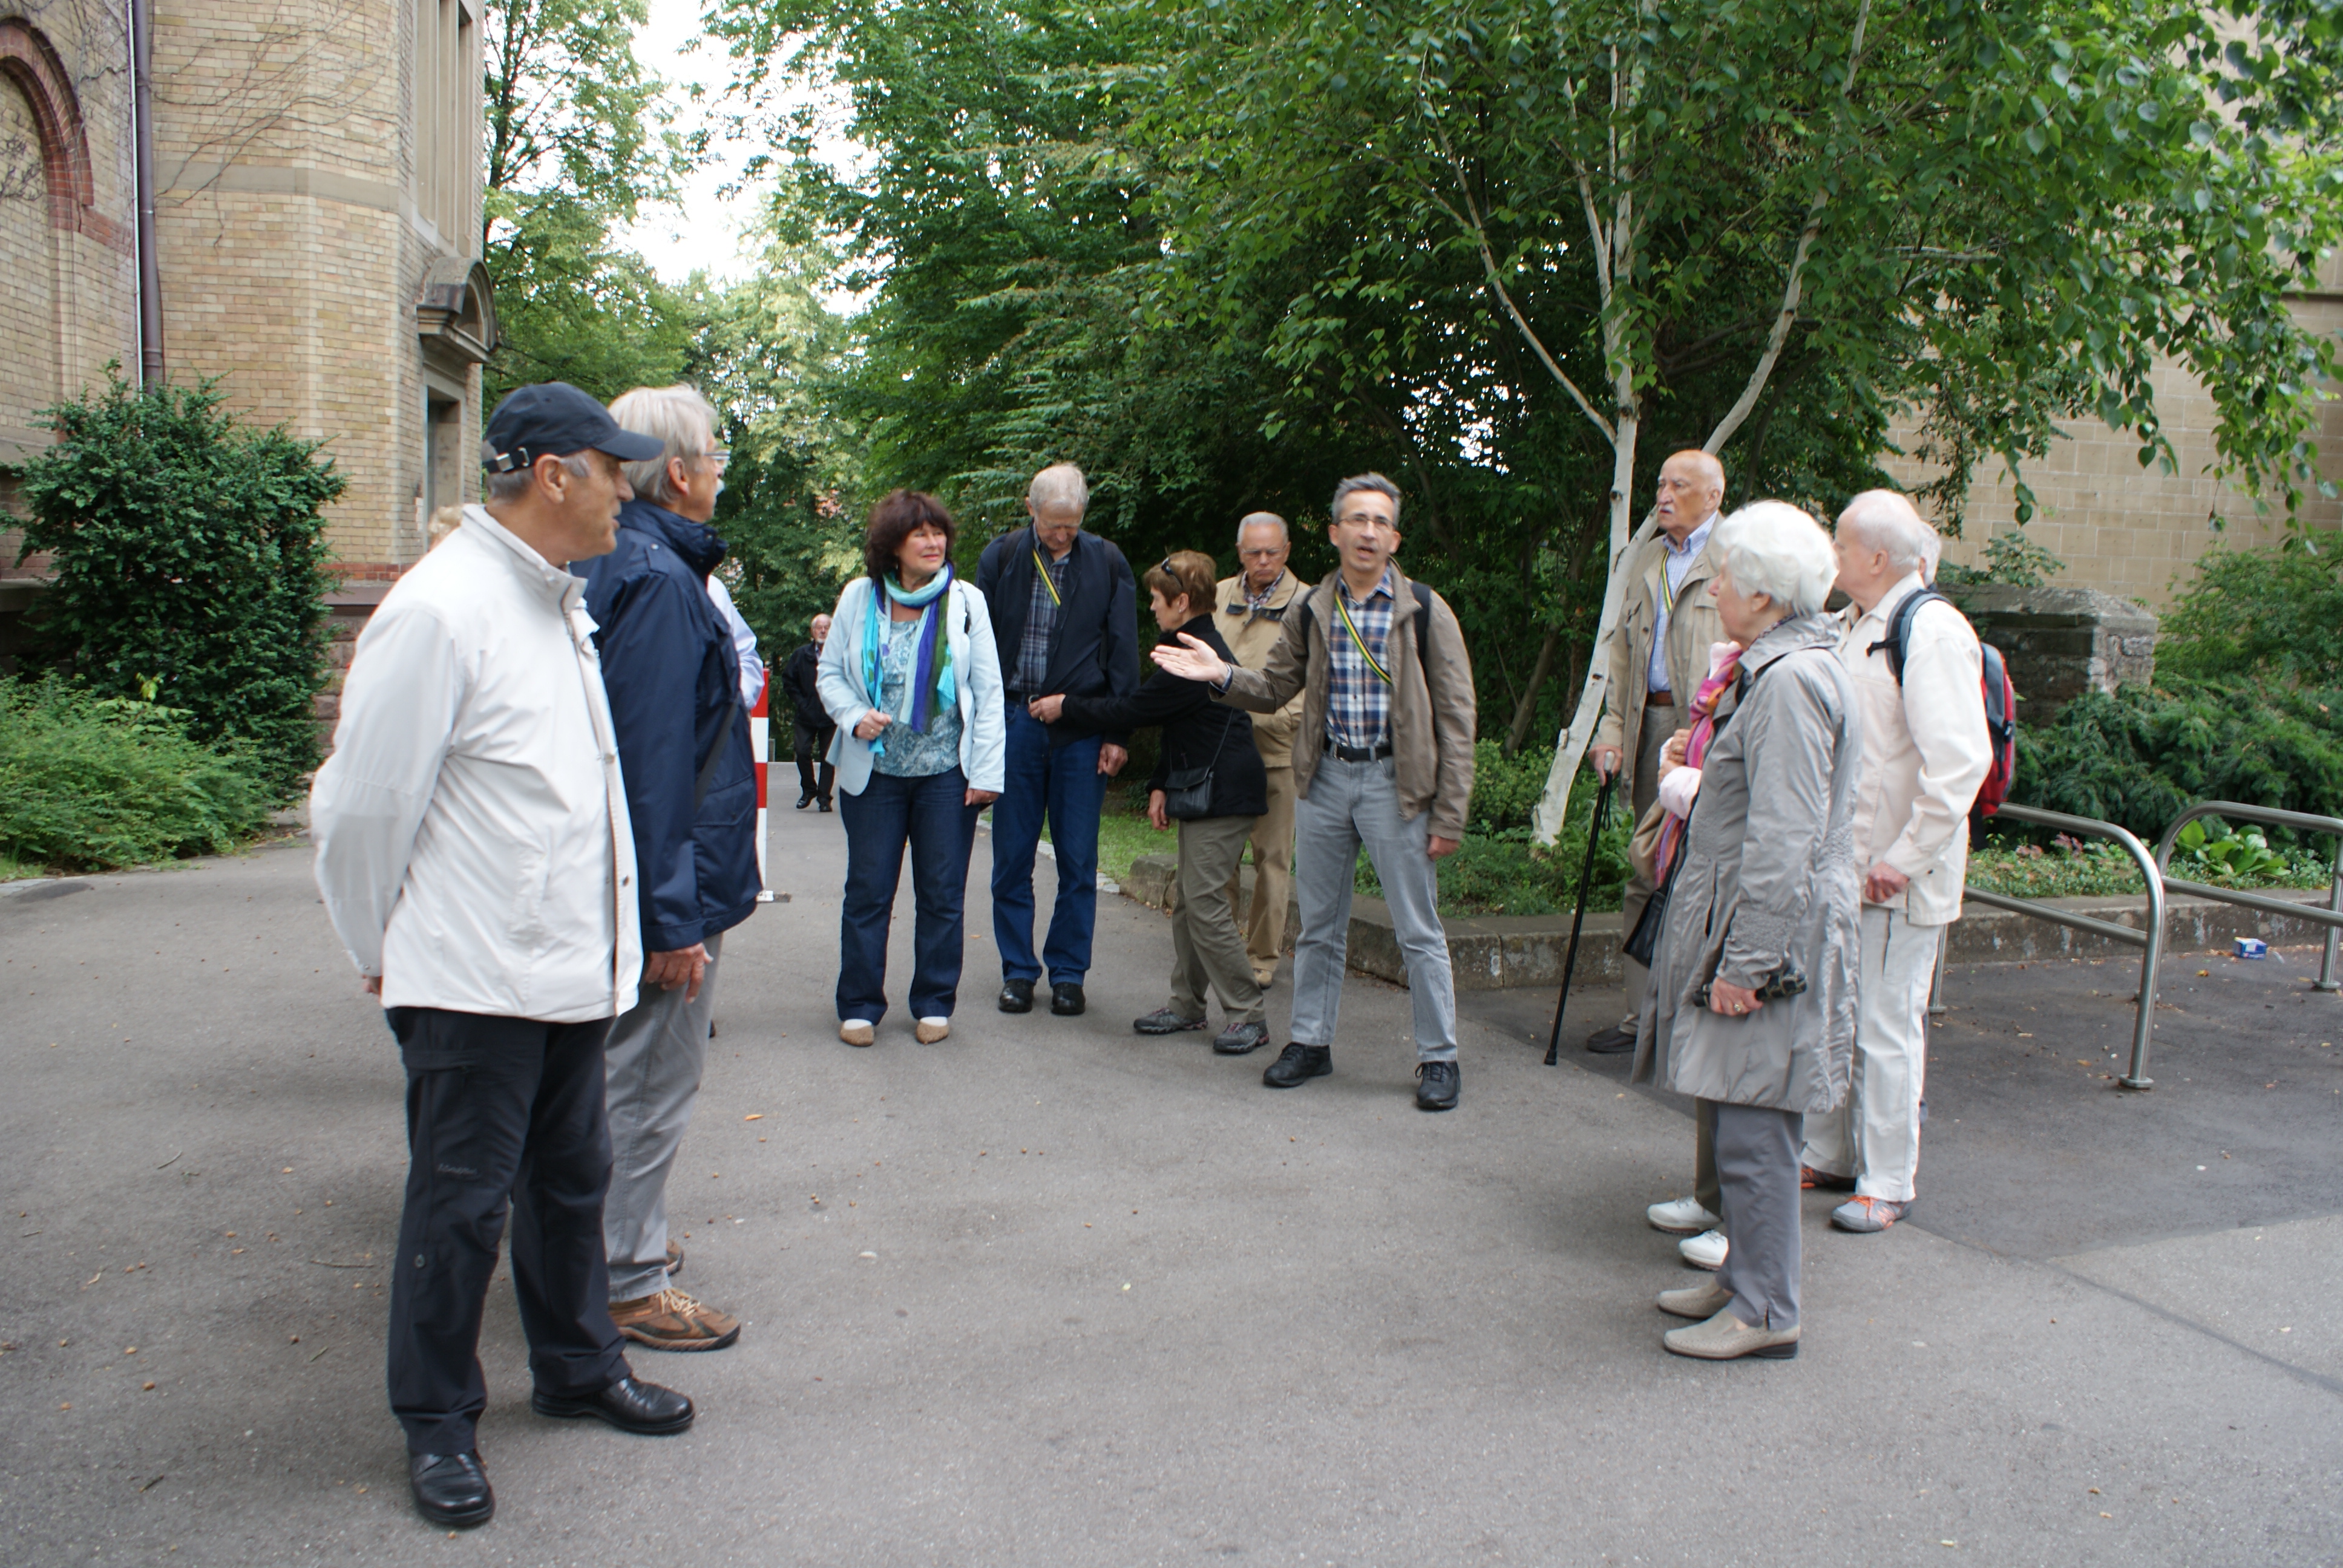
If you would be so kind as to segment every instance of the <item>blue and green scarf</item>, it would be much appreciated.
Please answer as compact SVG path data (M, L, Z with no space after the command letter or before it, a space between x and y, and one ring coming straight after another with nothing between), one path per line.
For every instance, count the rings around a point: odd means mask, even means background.
M942 630L943 607L954 570L949 562L918 591L906 590L893 573L879 580L892 603L924 610L909 690L909 712L897 712L893 717L909 724L913 732L926 734L936 715L947 705L956 703L957 696L948 638ZM874 594L866 620L862 648L866 688L875 699L882 690L880 629L885 608ZM884 755L883 733L870 747L874 755Z

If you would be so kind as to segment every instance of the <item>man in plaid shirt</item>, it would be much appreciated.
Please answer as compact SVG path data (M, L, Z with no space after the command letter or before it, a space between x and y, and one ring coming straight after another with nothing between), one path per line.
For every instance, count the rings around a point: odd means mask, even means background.
M1292 753L1297 793L1295 879L1302 928L1296 944L1291 1044L1263 1075L1270 1088L1291 1088L1329 1072L1346 961L1346 939L1358 849L1364 845L1383 885L1408 973L1418 1054L1416 1103L1428 1111L1453 1108L1459 1093L1453 974L1438 909L1435 862L1459 848L1472 788L1475 712L1470 657L1451 607L1428 587L1409 581L1393 558L1400 543L1398 489L1379 473L1345 478L1335 491L1330 536L1342 567L1285 617L1280 640L1259 672L1227 664L1194 638L1153 649L1155 662L1176 676L1213 685L1233 707L1272 713L1302 691L1302 719Z

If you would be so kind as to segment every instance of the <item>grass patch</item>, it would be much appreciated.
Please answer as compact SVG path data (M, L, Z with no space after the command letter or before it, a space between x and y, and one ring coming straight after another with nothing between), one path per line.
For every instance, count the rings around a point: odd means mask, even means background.
M2116 844L2101 840L2080 842L2061 833L2049 846L1994 844L1973 851L1968 860L1967 887L2015 898L2142 896L2142 877L2128 854ZM2333 862L2311 849L2272 850L2253 832L2231 833L2216 819L2208 819L2207 849L2177 850L2170 868L2172 876L2212 885L2248 890L2325 889L2330 885ZM2258 850L2250 862L2233 869L2217 851L2226 843L2249 842Z

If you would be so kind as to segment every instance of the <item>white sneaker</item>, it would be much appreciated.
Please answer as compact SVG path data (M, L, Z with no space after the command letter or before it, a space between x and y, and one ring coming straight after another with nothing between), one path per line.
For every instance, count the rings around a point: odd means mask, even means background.
M1707 1211L1694 1196L1652 1205L1645 1211L1652 1228L1670 1234L1689 1235L1715 1227L1721 1223L1721 1217Z
M1718 1270L1728 1254L1729 1243L1721 1231L1712 1229L1684 1239L1679 1244L1679 1251L1685 1262L1696 1268L1711 1271Z

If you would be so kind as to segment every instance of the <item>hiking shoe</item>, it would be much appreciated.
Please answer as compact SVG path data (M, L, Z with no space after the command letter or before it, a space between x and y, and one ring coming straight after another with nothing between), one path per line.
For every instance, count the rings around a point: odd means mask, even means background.
M1720 1268L1729 1251L1729 1244L1722 1231L1712 1229L1694 1236L1687 1237L1679 1242L1679 1252L1684 1261L1691 1266L1713 1271Z
M857 1019L842 1020L838 1036L844 1042L856 1047L870 1047L875 1040L875 1026L871 1021Z
M1443 1111L1454 1108L1461 1085L1461 1072L1453 1060L1436 1060L1421 1063L1416 1073L1418 1083L1415 1099L1419 1109L1428 1111Z
M1233 1023L1217 1035L1212 1045L1215 1053L1232 1056L1249 1053L1265 1044L1270 1035L1265 1023L1259 1021Z
M1298 1086L1311 1078L1331 1074L1331 1048L1290 1043L1263 1074L1264 1085L1278 1089L1288 1089Z
M699 1302L681 1291L669 1287L647 1297L610 1304L611 1321L624 1337L651 1348L678 1351L701 1351L726 1348L738 1339L741 1327L737 1318Z
M1802 1190L1822 1190L1842 1191L1853 1191L1856 1184L1853 1176L1844 1176L1802 1165L1800 1169L1800 1186Z
M1183 1018L1166 1006L1134 1020L1132 1028L1140 1034L1153 1036L1203 1030L1208 1027L1208 1019L1203 1017L1192 1019Z
M1725 1310L1731 1304L1732 1292L1711 1280L1697 1285L1662 1292L1655 1299L1660 1311L1680 1317L1705 1322Z
M1855 1233L1876 1233L1888 1229L1906 1215L1910 1203L1858 1195L1834 1209L1829 1216L1833 1226Z
M1748 1357L1762 1359L1795 1359L1800 1332L1797 1328L1776 1330L1744 1324L1725 1308L1703 1322L1663 1333L1664 1347L1673 1353L1702 1359L1728 1360Z
M1646 1211L1647 1221L1654 1229L1671 1234L1689 1236L1721 1225L1721 1217L1707 1211L1695 1197L1687 1197L1649 1206Z

